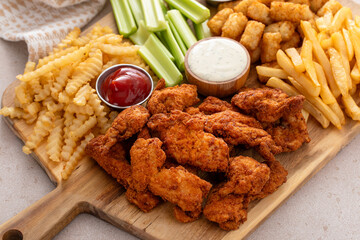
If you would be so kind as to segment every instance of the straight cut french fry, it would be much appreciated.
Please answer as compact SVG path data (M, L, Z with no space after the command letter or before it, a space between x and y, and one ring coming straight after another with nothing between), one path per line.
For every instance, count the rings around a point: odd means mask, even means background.
M359 107L354 100L349 94L348 96L344 96L342 97L343 105L344 103L346 113L354 120L360 121L360 109Z
M344 125L346 120L345 121L345 116L339 104L337 103L339 102L334 102L336 103L330 104L328 105L338 117L342 125Z
M343 36L346 44L346 48L348 53L348 58L349 62L353 59L354 55L354 51L352 43L350 37L349 31L347 29L343 28L342 31Z
M325 74L321 65L315 62L314 63L314 64L316 72L321 88L320 95L325 104L332 104L336 102L336 98L333 95L329 88L327 83Z
M309 40L304 40L301 50L301 51L300 55L303 61L306 71L309 75L310 79L314 82L315 85L320 87L320 85L318 81L314 65L313 61L312 50L313 47L311 41Z
M296 49L294 48L289 48L285 50L286 54L289 56L292 61L294 65L295 70L299 72L303 72L305 71L305 67L302 59L300 55Z
M352 82L350 74L350 66L348 58L348 52L347 54L346 44L342 34L339 32L334 32L331 37L333 41L333 45L336 50L337 50L341 57L342 63L345 69L347 80L347 82L349 90L353 89L352 88Z
M288 75L285 71L281 69L268 67L264 66L256 66L257 74L261 76L270 77L277 77L281 79L287 79Z
M313 50L316 58L323 68L329 84L331 90L336 98L340 95L340 91L335 82L334 78L332 74L330 62L316 37L316 32L312 27L310 23L305 21L301 21L300 25L307 39L311 40L313 45Z
M266 84L267 86L280 89L290 96L295 96L300 94L294 87L286 83L280 79L275 77L271 77ZM331 122L322 114L323 113L307 100L304 101L303 109L310 113L322 126L323 128L327 128Z
M341 28L346 19L352 19L352 13L350 8L346 7L342 7L335 15L333 19L329 28L330 33L333 33L339 31Z
M282 50L279 50L276 55L278 64L283 68L285 72L286 72L292 77L296 79L304 88L308 94L309 95L314 97L319 96L321 88L320 85L315 85L315 83L305 76L305 74L297 72L294 67L291 61Z
M351 72L351 76L352 80L355 84L359 84L360 82L360 73L358 68L356 64L355 64Z
M344 96L348 95L348 91L349 91L348 85L347 78L344 66L343 66L340 54L333 48L329 48L328 51L327 51L330 57L330 62L332 70L333 75L337 85L342 95Z
M300 93L304 95L306 99L321 111L325 116L333 125L339 129L341 129L341 122L338 116L334 113L332 109L321 100L320 97L314 97L308 94L306 90L306 89L293 78L291 77L289 77L290 82L291 82Z

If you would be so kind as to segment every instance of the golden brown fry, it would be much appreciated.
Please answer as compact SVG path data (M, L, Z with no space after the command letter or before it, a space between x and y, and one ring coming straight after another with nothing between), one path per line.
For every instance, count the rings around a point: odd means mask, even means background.
M310 3L310 9L314 12L316 13L328 0L311 0Z
M301 50L301 51L300 55L303 61L306 71L311 79L315 85L316 86L320 87L320 85L318 81L314 65L313 61L312 50L312 44L310 40L304 40Z
M329 0L317 11L317 15L320 16L324 16L327 12L331 12L333 15L337 13L336 12L342 8L342 6L338 1L334 0Z
M267 25L271 24L272 21L269 14L270 12L270 10L266 5L259 2L255 1L248 7L246 15L250 18L263 23L263 24Z
M271 3L270 11L270 15L271 19L278 22L279 21L288 21L297 23L301 21L302 20L309 20L313 18L314 17L314 13L312 13L308 5L294 4L296 3L286 2L275 2L275 1Z
M248 50L252 51L256 49L259 45L262 37L265 26L264 24L256 21L248 21L246 25L245 31L241 37L240 43L244 45Z
M289 48L285 50L286 54L289 56L292 61L292 62L294 65L295 70L298 72L303 72L305 71L305 67L302 59L298 52L295 48Z
M227 37L238 41L239 39L240 41L240 37L244 30L247 23L248 18L247 20L246 16L241 13L231 13L228 18L224 24L221 30L222 30L221 36L223 37Z
M220 36L221 34L222 28L224 25L229 16L235 11L230 8L225 8L215 14L207 23L208 26L212 34L216 36Z
M332 33L339 31L342 27L343 23L348 19L352 19L352 13L350 8L346 7L343 7L335 14L331 24L329 27L329 32Z
M353 59L354 55L354 50L350 37L349 31L347 29L343 28L342 31L343 36L346 44L346 47L348 55L348 60L349 62Z
M330 58L330 62L334 78L339 89L341 94L344 96L348 95L349 88L345 69L342 63L342 60L340 54L333 48L329 48L327 52Z
M275 61L276 59L276 55L277 51L281 48L280 44L282 40L281 38L281 34L279 33L264 33L261 45L261 51L262 49L261 55L261 59L262 63Z
M319 82L321 86L321 90L320 95L325 104L332 104L336 102L336 98L333 95L328 86L328 85L325 74L321 65L315 62L314 63L315 69Z
M346 95L348 96L342 96L342 101L345 107L345 110L348 115L354 120L360 121L360 109L359 107L354 100L350 95Z
M348 54L346 47L345 39L344 39L342 34L340 32L336 32L332 34L331 38L333 39L333 43L334 47L338 52L340 54L343 66L345 69L347 80L347 82L349 90L353 89L352 88L352 80L350 74L350 66Z

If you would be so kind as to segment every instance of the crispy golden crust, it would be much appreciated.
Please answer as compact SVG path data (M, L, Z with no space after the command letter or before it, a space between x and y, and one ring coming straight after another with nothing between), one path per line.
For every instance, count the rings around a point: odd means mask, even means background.
M310 0L287 0L287 2L289 2L297 4L304 4L310 6Z
M197 211L201 210L201 206L204 199L207 195L212 186L211 184L201 179L195 175L189 172L184 168L180 166L175 168L163 169L156 175L152 178L149 187L150 191L154 194L180 207L184 211Z
M301 40L300 35L296 32L294 32L294 33L289 41L283 42L281 44L281 49L284 51L289 48L295 48L299 47L300 42Z
M244 14L245 15L247 15L247 11L249 6L254 2L257 0L243 0L235 6L234 9L235 12L240 12Z
M225 2L218 5L217 10L218 11L220 11L225 8L229 8L233 9L237 4L241 2L241 0L237 0L235 1Z
M308 5L294 4L296 3L286 2L277 2L275 1L271 3L270 11L270 15L271 19L277 22L282 21L289 21L293 22L298 23L302 20L306 21L311 19L314 17L314 13L312 13Z
M177 220L184 223L192 222L196 220L200 217L202 211L201 210L191 211L183 211L180 207L176 206L174 206L174 215Z
M251 63L254 63L260 60L261 52L261 48L259 47L252 51L249 51L250 59L251 59Z
M131 137L142 129L145 125L148 120L150 115L147 109L141 106L137 105L124 110L116 117L111 126L107 131L105 135L105 139L104 148L109 149L117 142L125 140Z
M276 1L281 2L285 2L285 0L260 0L259 2L263 3L264 4L269 7L270 7L271 3L271 2Z
M119 143L115 144L109 151L104 146L106 138L102 135L91 140L87 145L85 149L86 154L92 157L104 170L118 181L122 185L126 188L130 185L131 179L131 167L125 157L126 153L123 146Z
M197 95L197 87L194 85L187 84L183 84L180 86L170 87L163 89L154 91L151 97L148 102L147 108L151 114L164 113L168 113L174 110L179 110L183 111L187 107L193 106L200 101Z
M246 113L256 118L258 121L271 123L276 121L280 119L286 112L290 112L294 111L301 110L304 99L304 97L300 95L298 96L290 97L285 93L279 89L263 88L254 89L252 88L244 88L237 94L232 97L231 103Z
M132 178L132 182L131 187L135 190L139 192L145 191L150 181L151 177L158 173L159 169L162 167L165 162L166 158L165 152L161 149L162 143L158 138L151 138L146 140L140 137L134 144L130 150L131 162Z
M261 22L266 25L267 25L271 24L272 20L270 17L270 10L266 5L259 2L255 1L248 7L246 16L247 15L250 18L257 21Z
M148 128L146 127L147 126L143 127L142 131L141 129L137 136L138 140L139 138L148 139L152 137Z
M261 124L255 119L251 117L235 112L228 110L221 112L217 113L208 116L205 125L205 131L209 132L219 137L223 138L225 142L231 145L244 145L248 147L255 147L265 160L271 161L275 160L274 154L281 153L282 149L276 145L271 136L264 130L262 128Z
M295 31L295 26L292 22L288 21L283 21L275 23L269 25L265 27L264 32L264 33L271 32L273 33L278 32L282 35L281 36L282 41L289 41L292 37Z
M205 206L203 212L205 217L210 221L219 223L220 228L227 230L234 230L239 228L240 224L247 220L247 209L249 201L244 195L240 195L230 194L226 196L222 196L219 191L223 185L219 185L213 188L208 198Z
M252 194L250 195L258 194L263 188L266 183L269 179L270 175L270 169L266 164L260 163L254 159L249 157L240 156L230 159L229 171L226 173L228 180L224 185L218 192L223 196L230 194Z
M288 173L285 168L281 165L281 163L277 161L272 161L274 162L268 162L267 165L269 166L270 170L270 177L269 179L264 186L260 193L250 197L252 198L250 199L259 199L264 198L269 195L276 191L280 186L286 182Z
M199 110L204 113L208 115L211 114L224 111L227 110L238 111L236 108L229 103L227 102L212 96L208 96L208 97L204 99L204 100L198 107Z
M215 14L207 23L208 26L212 34L216 36L220 36L222 32L222 28L230 15L231 14L235 11L234 10L230 8L225 8Z
M277 51L281 48L281 45L280 44L282 40L281 35L279 32L273 33L268 32L263 34L263 38L261 44L261 62L264 63L269 62L276 61L276 55Z
M204 171L215 172L215 171L224 172L226 171L228 166L229 150L227 144L221 139L209 133L204 133L204 119L200 116L193 116L183 112L176 110L167 115L163 114L152 115L148 123L148 127L152 130L160 133L160 137L164 144L167 156L175 160L181 164L188 164L199 168Z
M317 15L320 16L324 16L326 12L331 12L334 16L336 13L336 12L342 8L342 6L338 1L334 0L329 0L318 10Z
M240 37L244 30L248 20L246 16L244 14L240 13L231 13L228 18L224 24L222 28L222 32L221 36L224 37L230 38L238 41L239 39L240 41Z
M256 49L259 46L265 26L264 24L256 21L248 21L244 32L242 36L241 37L240 43L244 45L248 50L252 51Z
M137 191L131 188L128 188L125 195L126 195L127 200L131 203L135 205L141 210L144 212L149 212L161 202L161 198L158 197L152 194L150 191L146 190L141 192L137 192Z
M316 13L325 3L329 1L330 0L311 0L310 3L310 9L314 12Z

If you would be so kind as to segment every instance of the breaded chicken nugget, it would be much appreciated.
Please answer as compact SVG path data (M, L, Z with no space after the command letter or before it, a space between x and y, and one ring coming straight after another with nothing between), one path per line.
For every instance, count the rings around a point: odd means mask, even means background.
M146 190L142 192L138 192L132 188L128 188L125 194L128 201L131 203L135 205L141 210L146 213L148 212L158 205L162 200L158 197L152 194L150 191Z
M271 4L270 11L270 15L271 19L277 22L280 21L289 21L297 23L301 20L309 20L313 18L314 18L314 14L310 9L308 5L294 4L296 3L286 2L272 2Z
M238 41L240 38L240 37L244 30L248 20L246 16L245 16L241 13L233 13L229 15L229 17L225 23L222 28L222 32L221 36L223 37L227 37Z
M300 40L300 35L296 32L294 32L294 33L291 38L291 39L285 42L282 42L281 47L282 50L284 51L289 48L295 48L299 47L299 45L301 38Z
M276 55L277 51L281 48L281 45L280 44L282 40L281 35L278 31L277 33L264 33L261 45L261 61L262 63L275 61L276 59Z
M250 18L263 23L266 25L267 25L271 24L272 20L270 17L270 10L266 5L259 2L255 1L248 7L247 12L247 16Z
M244 0L242 1L234 7L234 11L236 12L240 12L244 14L245 16L247 13L248 7L254 2L257 0Z
M283 41L289 41L292 37L295 31L295 26L292 22L288 21L283 21L275 23L269 25L265 27L264 33L271 32L278 32L281 34L282 40Z
M259 46L265 26L263 23L255 21L249 21L246 26L244 33L241 38L240 43L244 45L248 50L252 51L254 50Z
M342 8L342 6L338 1L334 0L330 0L327 2L318 10L317 15L322 17L327 12L332 12L333 15L335 15L337 11L341 8Z
M218 5L217 11L220 11L225 8L229 8L233 9L237 4L241 2L241 0L235 0L237 1L225 2Z
M221 34L222 28L224 25L229 16L234 12L234 10L230 8L225 8L215 14L207 23L208 26L212 34L216 36L220 36Z
M325 3L329 1L330 0L311 0L310 3L310 9L314 12L316 13Z
M261 52L261 48L259 47L254 50L252 51L249 51L250 59L251 59L251 63L253 63L257 62L260 58Z

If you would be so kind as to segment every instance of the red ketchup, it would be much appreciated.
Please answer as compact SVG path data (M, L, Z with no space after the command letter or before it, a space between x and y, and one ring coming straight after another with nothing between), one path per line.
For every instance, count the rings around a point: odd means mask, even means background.
M114 105L123 107L133 105L139 103L145 99L149 94L151 90L151 82L149 78L146 74L139 70L135 68L129 67L122 67L111 74L106 78L102 85L101 90L105 100Z

